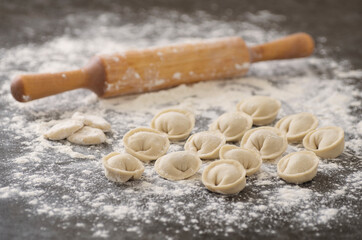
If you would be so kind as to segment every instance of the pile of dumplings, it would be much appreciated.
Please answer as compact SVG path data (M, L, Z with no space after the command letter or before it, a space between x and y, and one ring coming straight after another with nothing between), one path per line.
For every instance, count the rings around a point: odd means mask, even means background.
M84 114L79 112L75 112L70 119L65 119L60 121L49 129L44 135L45 138L51 140L60 140L67 139L69 142L80 145L91 145L104 143L107 139L105 133L111 131L111 125L104 119L98 116L94 115Z
M199 171L203 160L218 160L210 162L203 170L201 179L206 188L211 191L223 194L237 194L246 186L246 177L258 172L263 162L279 159L286 150L289 143L302 143L306 151L293 152L281 158L277 165L278 176L289 183L300 184L311 180L316 176L319 158L335 158L343 152L344 146L344 134L343 129L334 126L318 128L318 119L310 113L300 113L284 117L277 122L274 127L269 126L276 118L281 106L278 100L264 96L253 96L240 102L235 112L229 112L220 116L209 126L209 130L190 135L195 125L195 115L185 109L173 108L162 111L155 115L149 127L139 127L131 130L124 135L123 140L126 153L111 153L102 159L106 177L111 181L124 182L130 179L139 179L144 171L144 164L155 160L154 169L162 178L175 181L189 178ZM186 140L183 151L167 153L170 143ZM253 125L258 127L252 128Z

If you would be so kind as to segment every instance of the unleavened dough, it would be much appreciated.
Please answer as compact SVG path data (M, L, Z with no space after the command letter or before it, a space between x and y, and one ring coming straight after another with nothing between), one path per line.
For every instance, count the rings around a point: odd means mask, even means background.
M231 113L226 113L222 115L210 126L210 130L218 131L222 133L225 137L227 142L228 141L239 141L247 130L248 130L252 127L253 121L251 117L249 115L242 112L229 112Z
M334 158L338 156L343 152L344 148L344 132L342 128L334 126L328 126L330 127L325 127L314 130L310 132L304 137L303 142L303 146L308 150L312 151L320 157L325 158Z
M214 131L203 131L205 132L200 132L193 135L189 137L184 146L185 151L191 151L196 152L198 156L202 159L214 159L218 158L220 148L226 143L226 139L225 138L221 133Z
M305 112L304 112L284 117L277 122L275 126L277 128L281 130L286 136L289 143L300 143L308 132L317 128L318 124L318 120L313 114Z
M235 160L242 164L246 171L246 175L248 176L252 175L257 172L260 168L262 163L262 159L260 154L257 152L253 150L243 148L232 145L224 145L220 150L220 159L226 159Z
M124 146L126 151L130 154L136 157L144 162L148 162L152 160L155 160L162 156L166 153L168 149L170 144L168 139L167 134L161 132L157 130L150 128L143 127L139 127L131 130L124 135L123 140Z
M85 126L79 130L68 137L67 140L70 142L81 145L91 145L104 143L106 141L106 137L103 131L97 128L93 128L88 126Z
M202 176L202 181L206 188L211 191L223 194L236 194L240 192L245 187L246 183L246 172L242 165L238 161L232 160L218 160L209 164L204 170Z
M102 158L103 168L104 166L105 175L110 181L119 182L125 182L131 179L131 178L136 179L140 178L144 171L144 167L142 163L138 159L133 156L129 154L125 153L113 152Z
M199 169L202 163L200 159L195 153L188 151L180 151L178 152L173 152L161 157L161 158L157 159L154 166L157 173L162 177L171 180L180 180L188 178L195 174Z
M245 113L251 116L253 120L253 124L258 126L262 125L266 125L274 121L278 113L281 106L281 102L273 98L265 96L252 96L238 103L237 108L237 110Z
M98 128L105 132L109 132L111 129L111 124L101 117L94 115L84 114L79 112L75 112L72 117L72 119L76 119L82 121L83 121L84 125L89 126L94 128Z
M75 132L82 128L84 125L82 121L70 119L66 119L68 120L63 120L58 123L49 129L44 135L45 138L52 140L61 140L66 138L73 134Z
M255 128L247 131L241 141L240 146L249 149L258 151L260 153L263 160L272 160L277 158L282 155L285 151L288 145L286 137L279 129L272 127L258 127L260 128Z
M160 112L153 118L151 123L151 127L167 134L170 141L177 141L186 139L190 134L193 128L194 128L195 120L194 114L188 111L181 109L171 108L173 109L168 109Z
M298 152L294 152L289 154L285 156L278 162L277 167L277 171L279 176L286 181L290 183L294 183L299 184L312 180L316 176L317 172L317 168L319 163L319 158L313 152L307 151L302 151Z

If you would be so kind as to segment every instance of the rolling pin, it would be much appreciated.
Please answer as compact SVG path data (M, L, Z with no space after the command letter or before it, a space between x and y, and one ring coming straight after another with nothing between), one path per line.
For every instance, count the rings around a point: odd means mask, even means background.
M314 51L314 42L310 35L303 33L297 33L272 42L248 48L241 37L231 37L212 40L208 40L192 43L173 45L162 47L128 51L122 54L104 55L96 56L84 67L78 70L55 73L33 74L20 75L13 79L11 86L11 92L16 101L25 102L71 90L82 88L90 89L100 97L111 97L119 95L152 91L168 88L178 85L207 80L223 79L246 75L251 63L270 60L297 58L308 56Z

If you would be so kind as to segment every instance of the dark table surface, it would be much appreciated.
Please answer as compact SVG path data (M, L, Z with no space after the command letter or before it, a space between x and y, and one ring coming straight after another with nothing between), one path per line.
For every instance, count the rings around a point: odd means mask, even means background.
M0 1L0 67L2 56L11 53L10 49L15 49L30 45L36 48L63 36L74 38L94 38L103 31L99 18L94 25L95 31L82 32L83 27L91 28L93 19L104 14L115 14L116 18L106 21L117 30L117 26L130 24L143 26L144 22L166 17L159 12L172 12L173 16L169 18L170 24L179 27L178 22L184 16L188 17L193 25L200 26L205 17L198 18L207 14L207 21L214 21L229 26L233 34L239 34L244 30L235 23L246 21L245 16L265 10L273 14L282 16L283 21L254 23L265 35L265 40L270 40L275 32L290 33L302 31L310 33L316 40L316 57L332 59L346 69L359 70L362 65L362 27L362 2L358 0L344 1L333 0L327 1L291 1L287 0L273 1L194 1L188 0L166 1L74 1L70 0L58 1L14 1ZM223 238L228 237L233 239L248 238L309 239L313 238L330 239L357 239L362 237L361 188L353 193L353 199L346 196L326 205L336 208L351 208L355 214L348 218L343 215L328 224L313 225L313 228L299 228L288 221L293 215L294 210L280 213L284 216L273 215L273 211L265 211L265 217L259 220L252 220L246 229L224 222L209 226L210 222L197 222L198 228L186 229L179 225L178 215L174 215L161 207L149 223L136 217L112 218L93 211L90 215L83 213L94 206L84 206L80 196L69 194L75 198L72 210L79 203L80 208L79 213L69 213L69 217L65 219L55 215L45 214L31 204L27 195L18 195L10 190L15 183L26 188L26 183L19 184L21 177L15 178L12 174L19 166L11 161L32 150L24 147L26 142L31 142L31 135L16 136L7 124L11 118L23 117L28 121L35 121L41 117L48 119L59 117L59 113L52 112L44 100L40 106L26 108L12 102L8 88L11 78L15 73L23 71L38 71L37 66L13 56L13 61L7 56L7 63L2 66L0 74L1 97L0 114L1 121L0 170L1 177L0 188L0 239L77 239L110 237L116 239L148 238L153 239L176 238ZM56 161L51 160L52 156L62 158L57 153L43 153L49 160L36 165L36 167L22 169L24 176L47 171L55 175L62 175L64 180L73 181L76 188L89 188L89 193L96 195L105 188L123 188L104 181L101 169L97 169L98 178L89 177L94 183L91 187L83 181L74 180L77 172L61 169L67 166L72 167L73 161L66 157ZM38 188L45 191L39 201L57 202L68 191L76 193L76 189L68 189L56 184L43 182ZM340 174L339 182L350 173L361 173L360 153L346 149L348 154L343 156L342 161L350 161L349 165ZM176 32L171 38L204 38L208 28L196 32L185 29ZM138 42L143 47L158 42L163 26L157 25L147 36L148 40ZM205 190L200 196L174 197L184 204L195 201L210 201ZM346 85L360 93L362 89L361 76L357 74L346 81ZM329 175L319 179L322 184L305 185L315 190L328 188ZM72 55L69 59L78 68L95 52L89 51L84 53L81 64ZM361 119L361 104L350 108L350 116ZM314 70L316 76L326 77L331 75L328 69L321 67ZM110 152L111 146L90 148L101 155ZM174 212L183 213L186 219L192 219L192 207L184 211L175 208ZM113 35L115 41L129 41L137 32L127 36ZM123 201L127 202L127 197L107 199L114 204ZM248 198L263 198L256 193L246 189ZM147 198L141 198L138 211L147 205ZM176 199L159 198L159 205L165 204ZM38 110L50 111L42 117L36 114ZM233 203L237 201L243 202L245 197L228 199ZM78 105L68 108L62 104L64 111L73 111ZM256 43L251 34L244 37L248 41ZM56 56L48 56L54 62L61 62L65 59L56 60ZM234 230L224 234L229 225ZM88 150L79 148L79 152L86 154ZM361 101L361 94L357 94L356 101ZM273 78L266 73L260 77ZM89 169L90 165L84 162L85 169ZM138 227L138 231L132 231L132 226ZM45 165L51 162L56 162L50 167ZM163 217L170 220L163 221ZM43 208L42 211L51 211ZM206 218L200 215L199 219ZM46 53L39 54L44 57ZM83 176L81 180L88 179Z

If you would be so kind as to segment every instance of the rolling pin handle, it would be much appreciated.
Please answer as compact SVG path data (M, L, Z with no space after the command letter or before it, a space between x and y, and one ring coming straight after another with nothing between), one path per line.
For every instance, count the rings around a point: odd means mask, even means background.
M267 43L249 48L251 58L251 62L255 62L273 60L284 59L299 58L308 56L312 54L314 50L314 43L313 39L309 34L303 33L296 33L280 39Z
M99 96L104 95L105 72L103 63L101 58L96 56L82 69L64 72L39 74L29 74L16 76L12 81L10 89L13 96L18 102L26 102L37 99L80 88L87 88L94 92Z
M23 97L25 96L24 92L24 88L23 83L21 77L22 76L17 76L12 80L11 85L11 93L12 95L17 101L22 102L26 102L26 99Z
M21 75L16 77L12 80L11 87L11 92L13 96L17 101L22 102L26 102L48 96L79 88L87 88L87 75L85 71L81 69L82 70L77 70L65 72L55 73L37 74L33 74Z

